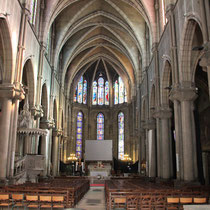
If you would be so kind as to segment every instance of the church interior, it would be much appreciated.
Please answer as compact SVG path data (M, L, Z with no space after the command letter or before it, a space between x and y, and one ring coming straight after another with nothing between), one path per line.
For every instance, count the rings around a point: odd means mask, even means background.
M144 209L210 209L210 0L0 0L0 173L0 208L7 209L18 207L25 209L33 208L38 209L85 209L96 210L127 209L131 210ZM86 204L83 199L89 192L93 195ZM97 201L97 194L100 190L104 194ZM97 206L101 198L104 205ZM84 206L78 206L82 201Z

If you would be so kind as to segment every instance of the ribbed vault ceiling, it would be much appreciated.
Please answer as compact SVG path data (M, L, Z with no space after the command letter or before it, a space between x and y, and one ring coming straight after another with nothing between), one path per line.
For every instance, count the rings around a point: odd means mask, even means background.
M140 1L134 0L69 0L46 0L45 5L45 10L43 30L43 40L47 41L47 34L49 33L50 27L54 27L54 43L53 64L60 76L61 81L65 86L68 93L73 81L85 72L97 67L97 63L103 63L103 66L110 68L123 78L125 84L130 84L131 89L135 89L135 85L138 81L141 75L141 70L146 64L146 30L149 30L153 38L150 38L150 45L155 37L154 14L154 5L153 0L144 0Z

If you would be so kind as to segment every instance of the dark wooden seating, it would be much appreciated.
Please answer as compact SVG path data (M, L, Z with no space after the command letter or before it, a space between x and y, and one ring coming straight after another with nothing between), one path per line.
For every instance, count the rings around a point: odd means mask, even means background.
M24 198L24 194L20 193L22 194L17 193L19 194L13 194L13 192L11 196L12 198L12 209L16 208L20 208L20 207L25 209Z
M30 195L33 196L39 196L39 202L40 206L42 202L43 206L44 201L41 201L40 199L42 195L49 196L51 196L52 202L51 200L52 206L55 205L59 208L67 208L74 207L89 189L90 185L89 184L89 180L85 179L80 179L82 180L69 178L61 179L62 178L58 179L48 180L47 182L35 183L27 183L20 185L5 186L0 188L0 192L5 193L7 193L11 195L17 193L24 195L28 195L27 199L28 197L27 203L26 200L26 196L23 200L25 206L28 207L32 208L32 206L36 204L37 206L37 203L34 199L34 202L30 201L29 199L33 199ZM61 197L56 197L59 195Z
M168 210L178 210L179 208L179 198L177 197L167 197L167 202L166 206Z
M52 207L55 208L64 208L65 206L64 200L64 196L62 195L53 195L52 198Z
M9 208L12 204L12 202L10 198L8 193L2 193L4 194L0 194L0 207L8 207L8 210Z
M126 197L113 197L113 209L116 210L126 210L127 208L127 204Z
M155 180L151 180L146 178L128 179L128 178L124 179L113 179L105 181L105 194L107 209L111 210L114 206L113 198L119 196L126 197L127 205L127 209L135 209L142 209L146 210L155 209L159 210L172 209L176 210L177 209L183 209L183 205L188 204L203 204L207 203L210 195L210 190L208 187L198 186L187 186L183 185L178 187L174 185L168 181L166 182L159 180L159 182L155 182ZM202 197L204 199L198 199Z
M39 200L38 195L26 195L26 199L25 197L26 202L25 203L27 208L32 208L39 209Z
M207 198L205 197L194 197L193 199L193 203L196 204L207 204Z
M40 208L51 208L52 210L52 196L50 195L41 195L39 196Z

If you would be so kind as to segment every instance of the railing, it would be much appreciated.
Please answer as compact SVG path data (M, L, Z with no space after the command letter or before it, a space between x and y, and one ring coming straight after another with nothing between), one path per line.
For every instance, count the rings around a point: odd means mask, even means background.
M14 175L15 176L20 174L21 173L25 172L26 171L25 167L26 157L25 155L24 157L20 159L15 162Z

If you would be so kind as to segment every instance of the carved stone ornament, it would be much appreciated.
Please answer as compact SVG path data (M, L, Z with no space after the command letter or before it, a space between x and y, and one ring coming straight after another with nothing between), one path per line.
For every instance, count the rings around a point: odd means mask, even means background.
M31 114L29 110L28 97L26 93L26 95L25 102L23 108L23 109L20 113L19 117L18 118L18 128L31 128L32 126L32 121Z

